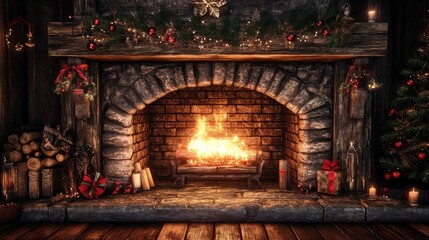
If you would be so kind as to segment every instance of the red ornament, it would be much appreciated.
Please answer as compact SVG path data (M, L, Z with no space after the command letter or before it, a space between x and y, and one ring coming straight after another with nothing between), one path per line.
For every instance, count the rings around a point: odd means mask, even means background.
M318 20L316 23L317 28L318 27L322 27L323 25L323 21L322 20Z
M411 87L414 86L414 82L415 83L413 78L411 77L407 80L406 84Z
M396 115L397 113L396 109L394 108L389 108L387 111L387 115L388 117L392 117Z
M170 35L169 35L167 40L169 40L167 41L172 44L176 41L175 40L174 36Z
M420 160L425 160L427 158L427 154L423 149L417 153L417 158Z
M390 174L392 173L388 172L384 174L384 178L387 180L390 180L392 175Z
M97 18L94 18L93 21L94 26L95 25L99 25L101 21Z
M97 44L93 41L89 41L87 45L87 49L90 51L92 51L96 50L97 46Z
M324 28L322 31L323 36L326 37L330 34L330 30L328 28Z
M154 27L150 27L147 32L149 36L151 36L155 35L156 31Z
M114 32L116 30L116 26L112 23L113 24L110 24L108 29L109 29L110 32Z
M396 179L400 178L401 174L399 170L395 170L395 172L394 170L392 174L395 179Z
M287 36L287 40L288 42L292 42L295 41L295 34L293 33L289 33Z
M401 139L397 140L393 143L393 145L396 149L400 149L405 145L405 141Z

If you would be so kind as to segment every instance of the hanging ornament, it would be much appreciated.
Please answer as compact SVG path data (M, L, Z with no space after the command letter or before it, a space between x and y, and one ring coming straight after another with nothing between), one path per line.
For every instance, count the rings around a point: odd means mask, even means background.
M415 82L413 77L411 76L410 76L407 81L406 84L410 87L414 86Z
M99 25L101 22L99 18L94 18L93 21L94 26L95 25Z
M317 28L318 27L322 27L323 25L323 21L322 20L318 20L316 23Z
M387 115L388 117L392 117L396 116L397 112L398 111L394 108L392 107L387 110Z
M29 25L29 31L27 35L27 42L24 44L29 47L34 47L35 45L33 42L33 36L31 31L31 27Z
M384 172L384 177L386 180L390 180L392 176L390 172L386 172L385 174Z
M169 35L167 39L168 42L172 44L175 43L175 39L174 36L170 35Z
M287 41L290 42L294 42L296 37L294 33L289 33L287 36Z
M108 28L108 29L110 32L114 32L116 30L116 26L112 23L111 23Z
M150 27L147 32L149 36L151 36L155 35L156 31L157 30L153 27Z
M404 147L405 143L406 143L405 140L401 139L399 139L395 141L394 140L393 145L394 147L399 150L400 149L403 147Z
M392 172L392 176L396 179L400 178L401 174L402 173L398 170L400 169L398 169Z
M194 9L193 10L195 16L197 17L201 17L208 13L212 16L219 18L220 16L220 12L219 8L224 5L227 4L227 0L193 0Z
M330 30L328 28L324 28L322 31L323 36L326 37L330 34Z
M417 153L417 158L420 160L425 160L427 158L427 154L424 149L422 149L418 152Z
M89 41L87 45L87 49L90 51L92 51L96 50L97 46L97 45L94 41L90 40L92 41Z

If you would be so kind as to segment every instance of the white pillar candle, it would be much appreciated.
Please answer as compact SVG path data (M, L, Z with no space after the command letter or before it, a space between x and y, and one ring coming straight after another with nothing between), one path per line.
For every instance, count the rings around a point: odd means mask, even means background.
M150 186L147 175L145 170L144 169L140 171L141 183L141 184L143 188L143 190L150 190Z
M372 187L369 189L369 197L371 198L375 198L376 196L376 188Z
M151 188L155 187L154 181L149 167L147 167L144 169L146 172L146 174Z
M419 192L414 190L416 189L414 187L413 190L409 192L409 202L412 203L418 203L419 196Z
M371 10L369 11L368 12L368 22L375 22L376 16L376 12L375 10Z
M134 172L137 173L138 173L142 170L140 162L136 162L135 164L134 162Z
M141 180L140 173L134 173L132 176L132 181L133 187L134 189L138 189L141 188Z

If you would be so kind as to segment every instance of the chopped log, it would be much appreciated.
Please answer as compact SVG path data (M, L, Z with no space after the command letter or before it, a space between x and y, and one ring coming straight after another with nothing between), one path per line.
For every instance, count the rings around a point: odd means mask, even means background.
M17 168L18 172L21 171L21 172L25 172L29 171L27 164L27 162L18 162L17 164Z
M18 143L19 139L18 135L16 134L12 134L8 136L8 142L12 144Z
M61 190L61 171L60 167L55 169L42 169L41 174L42 172L42 196L45 197L50 197L60 192Z
M31 157L33 158L30 158L27 162L28 169L31 171L38 171L42 168L42 164L40 159L36 157Z
M9 157L10 161L14 162L18 162L22 160L23 156L21 152L19 151L15 151L17 150L10 152Z
M58 153L59 151L59 149L55 149L49 150L43 147L41 147L41 149L44 155L46 155L48 157L52 157Z
M42 138L42 132L26 132L22 134L19 139L19 142L23 144L26 144L33 140L37 140Z
M33 151L37 151L40 150L40 144L35 141L30 141L29 146L30 144L30 146Z
M40 185L41 181L40 172L38 171L30 171L28 172L29 180L29 198L32 199L38 199L40 196Z
M15 150L20 151L22 149L22 145L20 143L17 143L13 144L14 151Z
M31 145L25 144L23 145L22 146L22 153L23 153L27 155L32 153L33 151L30 146Z
M5 151L9 151L9 152L14 150L14 145L10 143L5 143L4 145L4 149Z
M56 159L48 157L44 158L41 162L42 166L45 168L51 168L59 164L59 163Z
M62 154L60 153L56 155L55 158L57 161L61 163L62 162L66 160L67 160L68 156L68 154Z
M18 169L17 180L17 198L28 198L28 168L27 171L19 171L19 167Z
M40 151L36 151L35 153L34 151L34 156L37 157L41 157L42 156L42 152Z

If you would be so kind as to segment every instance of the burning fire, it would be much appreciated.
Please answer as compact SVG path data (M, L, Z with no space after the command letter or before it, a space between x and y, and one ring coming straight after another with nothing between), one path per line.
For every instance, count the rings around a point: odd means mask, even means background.
M189 151L189 155L194 156L189 160L189 164L246 164L250 161L255 159L256 155L255 151L251 151L247 145L235 135L231 137L224 131L222 123L226 120L227 114L215 114L215 126L208 125L205 117L200 117L197 121L197 129L196 133L192 138L188 145L187 150Z

